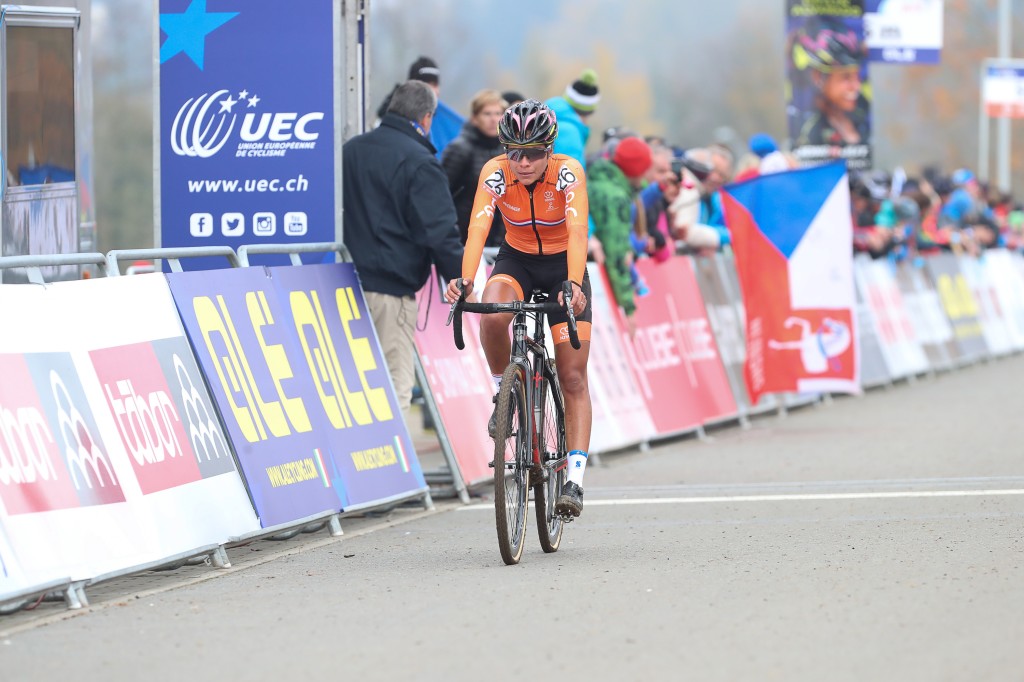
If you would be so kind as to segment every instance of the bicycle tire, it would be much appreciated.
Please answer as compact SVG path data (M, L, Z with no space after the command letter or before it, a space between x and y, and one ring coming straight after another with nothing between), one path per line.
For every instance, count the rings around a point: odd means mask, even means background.
M510 363L503 375L497 401L496 426L494 457L494 495L497 534L500 553L504 562L509 565L518 564L523 552L527 517L526 511L529 493L529 470L532 454L530 417L527 411L525 388L520 367Z
M555 552L559 547L564 527L562 517L554 512L555 503L566 480L566 453L564 415L563 404L555 397L556 385L546 376L541 379L539 394L539 408L540 420L537 428L538 446L546 471L546 479L534 485L534 497L539 539L542 549L547 553Z

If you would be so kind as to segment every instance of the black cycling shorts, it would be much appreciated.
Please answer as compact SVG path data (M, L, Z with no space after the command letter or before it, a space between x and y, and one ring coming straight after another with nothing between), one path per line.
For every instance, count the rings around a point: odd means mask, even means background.
M564 282L569 278L566 252L548 255L527 254L514 249L503 243L500 248L488 284L492 281L502 281L515 289L518 296L526 300L536 288L547 292L550 300L556 300ZM582 285L582 289L587 301L585 309L581 315L575 316L578 323L577 331L581 340L589 340L592 316L591 291L589 275L585 269ZM548 315L549 325L553 332L553 339L556 344L569 340L565 328L569 319L564 311Z

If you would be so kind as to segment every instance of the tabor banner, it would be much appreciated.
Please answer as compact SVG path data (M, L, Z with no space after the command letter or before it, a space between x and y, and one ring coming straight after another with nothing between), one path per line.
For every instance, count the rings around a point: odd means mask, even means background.
M334 92L339 85L334 74L334 2L330 0L302 0L301 9L272 0L158 0L159 26L158 136L159 247L172 247L314 242L336 241ZM284 256L256 256L255 262L287 262ZM196 268L216 266L207 259L194 261ZM306 262L320 261L322 254L304 254Z
M869 59L873 62L901 64L939 64L943 42L943 20L944 0L865 0L864 22L866 43L869 51Z
M787 112L789 133L795 155L804 163L817 163L843 159L852 170L870 168L872 164L871 137L872 129L870 91L867 67L867 51L864 41L864 0L786 0L786 30Z
M123 570L215 544L259 527L162 276L144 275L53 284L47 287L7 286L0 288L0 307L35 322L9 328L0 344L0 412L4 427L0 431L0 519L21 569L36 582L67 577L83 579Z
M950 253L939 253L925 259L927 273L934 288L937 292L943 309L952 326L960 362L971 362L979 360L988 355L988 348L979 316L978 305L967 281L962 273L956 256Z
M29 580L22 570L5 535L2 520L0 520L0 603L16 596L37 586L42 586L44 583L35 583Z
M840 162L812 168L768 175L727 187L723 199L726 220L733 237L733 248L746 311L747 357L744 375L753 405L764 392L860 392L856 318L856 298L853 270L849 185L845 169Z
M680 255L659 264L648 258L638 261L637 266L651 293L638 299L634 316L635 332L630 334L621 315L617 316L620 326L620 338L629 358L640 389L658 434L665 435L691 430L707 422L736 414L738 410L716 344L690 260Z
M603 267L595 263L587 263L591 287L592 325L588 375L593 413L593 419L590 452L610 451L649 440L657 434L636 374L620 335L617 307L607 285Z

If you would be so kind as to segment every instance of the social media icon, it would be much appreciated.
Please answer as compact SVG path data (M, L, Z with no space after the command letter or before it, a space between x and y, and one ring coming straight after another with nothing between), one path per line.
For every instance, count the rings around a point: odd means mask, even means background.
M224 213L221 218L221 231L223 236L228 237L235 237L242 236L245 232L245 216L241 213Z
M308 221L307 214L303 212L287 212L284 217L284 231L287 236L303 236L307 234L308 230Z
M261 236L265 237L272 236L276 233L276 214L267 212L253 214L253 232L255 236Z
M193 213L190 217L190 234L194 237L207 237L212 236L214 227L213 215L209 213Z

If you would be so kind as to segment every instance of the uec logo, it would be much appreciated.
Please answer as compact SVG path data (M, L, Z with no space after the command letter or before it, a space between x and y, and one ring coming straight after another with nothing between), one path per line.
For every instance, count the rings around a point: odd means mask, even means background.
M173 152L180 156L208 158L218 153L228 141L235 129L239 114L232 112L233 106L248 101L248 107L254 107L260 100L255 96L246 100L246 92L240 93L239 99L234 99L229 90L221 89L212 94L206 93L186 101L176 114L171 130L170 141ZM259 142L265 139L275 142L288 142L294 140L312 142L318 139L320 133L309 131L308 126L315 121L322 121L325 116L323 112L313 112L300 116L295 112L263 113L248 112L244 115L239 134L244 142ZM219 105L219 111L211 111L215 105Z

